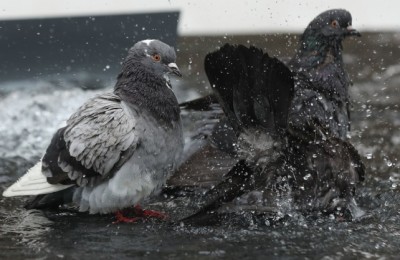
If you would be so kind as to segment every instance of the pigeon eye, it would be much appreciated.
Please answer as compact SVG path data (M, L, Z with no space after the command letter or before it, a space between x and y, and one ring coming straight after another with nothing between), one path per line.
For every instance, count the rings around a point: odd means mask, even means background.
M159 62L161 60L161 56L158 54L154 54L153 56L152 54L152 59L155 61Z
M333 28L337 28L339 25L338 21L337 20L333 20L331 23L331 25Z

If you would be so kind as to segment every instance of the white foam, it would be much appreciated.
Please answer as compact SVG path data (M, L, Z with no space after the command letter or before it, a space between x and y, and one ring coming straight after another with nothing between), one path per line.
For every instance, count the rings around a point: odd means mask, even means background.
M5 88L9 88L13 91L1 98L0 119L0 138L1 142L0 149L0 157L11 158L16 156L25 158L26 160L34 162L43 154L49 144L52 137L57 129L64 126L65 122L75 110L88 99L97 94L108 91L104 89L96 90L81 90L76 83L61 83L61 86L57 86L58 83L43 81L30 81L31 85L28 81L5 83L0 83L0 89ZM68 80L61 76L60 81L65 82Z

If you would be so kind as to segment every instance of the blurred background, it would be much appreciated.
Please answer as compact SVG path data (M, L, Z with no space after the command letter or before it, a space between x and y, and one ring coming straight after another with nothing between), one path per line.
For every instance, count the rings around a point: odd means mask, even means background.
M227 42L254 45L286 62L295 54L300 34L312 19L327 9L344 8L352 13L354 27L361 32L362 38L345 39L343 56L346 68L353 82L350 92L352 103L352 122L351 141L360 153L367 167L367 178L358 193L358 201L368 213L366 218L357 222L339 224L330 220L307 221L299 216L280 226L263 228L252 226L246 229L214 228L204 230L162 227L147 224L118 229L109 219L65 213L45 215L41 212L27 212L22 209L24 198L0 199L0 259L43 258L121 257L168 257L180 259L222 256L228 258L243 257L262 258L266 256L291 258L296 257L325 259L358 258L397 258L400 246L400 224L399 219L400 155L400 2L396 0L374 1L347 1L343 0L329 1L255 1L208 0L194 1L172 0L140 1L136 0L63 0L17 0L0 1L0 191L13 182L41 157L53 134L83 102L94 95L112 89L122 61L130 47L137 41L148 38L158 38L175 47L178 57L177 63L184 75L183 79L173 79L173 89L181 103L204 95L211 91L203 69L203 56ZM180 216L190 210L189 202L168 202L168 209L160 207L174 216ZM215 165L193 172L193 179L211 173ZM183 114L188 132L196 127ZM209 187L214 184L209 181L203 187Z
M89 0L85 1L73 0L58 1L44 0L31 1L27 0L20 0L16 1L2 1L1 6L1 19L10 19L76 16L86 15L140 13L151 12L180 11L181 15L178 28L179 36L198 35L247 34L274 32L301 32L308 23L319 13L328 9L339 8L347 9L352 13L354 25L362 31L399 30L400 22L398 12L400 4L397 0L377 1L364 1L360 0L350 1L341 0L331 1L320 0L297 1L286 0L278 1L239 1L234 3L226 0L206 0L200 1L166 0L147 1L131 0L116 0L112 1L102 0Z

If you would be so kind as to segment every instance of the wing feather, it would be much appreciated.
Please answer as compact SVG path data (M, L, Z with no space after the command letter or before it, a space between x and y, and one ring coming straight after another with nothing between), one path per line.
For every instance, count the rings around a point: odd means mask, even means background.
M116 94L109 93L96 96L88 101L73 114L67 122L67 126L61 131L57 132L58 136L54 142L61 142L61 144L55 145L50 145L46 154L50 153L58 152L58 158L56 167L61 168L61 171L54 170L54 165L50 172L49 181L58 182L74 181L79 185L93 184L102 179L110 177L134 152L139 141L139 137L136 126L137 122L129 108ZM43 161L50 160L44 165L51 165L51 156L45 155Z

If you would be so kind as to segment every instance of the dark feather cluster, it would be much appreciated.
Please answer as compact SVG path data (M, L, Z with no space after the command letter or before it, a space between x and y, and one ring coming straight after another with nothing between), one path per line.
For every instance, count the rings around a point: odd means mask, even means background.
M354 197L357 184L364 179L365 168L357 151L347 139L350 123L348 89L350 82L342 62L342 40L347 36L359 34L351 28L351 14L344 10L338 9L326 11L314 19L306 29L301 39L299 48L293 58L287 66L253 46L249 47L226 44L218 50L207 55L205 59L205 70L221 106L237 137L237 158L241 160L233 167L224 180L206 194L203 201L204 207L195 214L185 220L194 223L203 221L221 210L223 205L240 201L245 204L255 204L246 194L257 192L263 195L255 202L259 206L265 206L272 199L265 194L290 196L294 203L294 207L303 212L319 212L344 216L356 217L360 211L355 212L357 207ZM261 140L273 140L273 145L263 144Z

